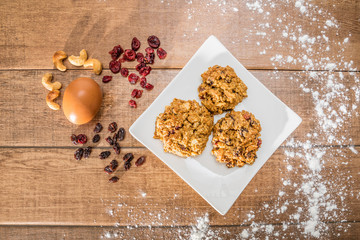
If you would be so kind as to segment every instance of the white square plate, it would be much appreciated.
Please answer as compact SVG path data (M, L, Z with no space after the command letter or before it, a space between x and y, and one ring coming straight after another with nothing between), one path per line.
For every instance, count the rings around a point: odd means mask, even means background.
M302 122L301 118L274 95L245 68L221 43L216 37L210 36L198 50L186 65L148 108L134 123L129 130L134 137L151 151L175 172L221 214L225 215L243 190L259 170L281 144L298 126ZM262 127L261 135L262 145L257 153L258 157L253 165L246 165L240 169L236 167L229 169L223 164L217 162L211 152L211 142L212 136L210 136L205 150L201 155L196 157L182 158L172 154L164 152L162 142L153 138L156 117L164 111L166 105L170 104L174 98L189 100L195 99L200 103L197 88L202 83L201 74L213 65L230 66L234 69L236 73L248 87L248 97L234 108L238 111L245 110L252 112L260 122ZM226 114L215 115L215 122Z

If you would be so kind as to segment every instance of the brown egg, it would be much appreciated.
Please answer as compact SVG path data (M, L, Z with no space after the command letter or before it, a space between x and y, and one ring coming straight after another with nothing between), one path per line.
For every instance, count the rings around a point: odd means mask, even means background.
M94 80L89 78L81 77L71 82L66 89L64 93L63 100L63 110L66 117L69 121L75 124L83 124L88 122L92 120L99 110L102 102L102 92L100 87Z

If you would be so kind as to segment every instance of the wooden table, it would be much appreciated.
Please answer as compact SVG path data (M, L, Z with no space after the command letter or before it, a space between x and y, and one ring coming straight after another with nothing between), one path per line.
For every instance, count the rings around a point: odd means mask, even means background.
M360 26L359 22L360 2L355 0L342 1L334 0L328 1L314 0L309 3L278 1L184 1L163 0L149 1L36 1L3 0L0 4L0 79L1 83L0 108L0 239L96 239L103 238L170 239L187 238L200 230L193 230L198 218L205 219L207 213L210 221L204 234L211 238L236 239L251 237L263 239L315 238L314 234L305 234L311 206L319 207L317 223L321 239L358 239L360 235L359 176L360 127L358 108L353 110L333 137L344 140L330 142L329 133L322 131L313 90L324 86L321 76L330 70L335 82L343 84L344 88L338 91L345 93L358 84L360 61ZM213 33L234 55L251 72L280 99L303 118L302 125L289 137L295 141L310 144L298 146L284 143L267 162L250 183L225 216L219 214L190 187L160 160L127 133L119 159L127 152L147 156L146 164L141 167L133 167L126 173L122 168L115 174L121 178L117 184L109 184L103 169L107 162L98 159L97 155L109 146L103 140L107 135L106 130L101 133L102 141L94 150L91 158L77 161L72 158L76 147L71 144L69 135L83 133L92 136L95 123L100 122L106 127L113 120L127 130L181 69L204 41ZM138 108L132 110L128 105L132 86L119 75L114 75L113 81L107 84L100 83L103 75L112 75L108 68L109 52L117 43L129 49L132 37L137 36L142 43L141 51L145 49L147 36L157 35L168 55L164 61L157 60L148 79L156 87L138 100ZM41 84L41 77L48 72L53 73L54 79L64 84L61 93L74 78L85 76L95 79L103 87L104 99L100 113L88 124L76 126L68 122L62 112L49 110L45 102L46 91ZM81 49L87 49L89 56L100 59L105 68L101 76L94 75L90 70L72 66L66 60L67 72L60 72L52 65L52 54L59 49L71 55L77 55ZM311 203L305 194L297 192L308 181L305 174L316 179L315 184L326 183L328 197L326 201ZM290 152L303 151L304 146L306 151L327 150L321 160L321 172L311 172L304 157L292 157ZM310 38L294 40L286 35L292 32L302 33ZM346 101L349 106L360 106L355 94ZM314 53L307 52L313 36L320 36L314 44ZM308 56L315 64L307 70L304 55ZM352 62L352 66L326 65L332 61L337 63ZM334 100L329 105L336 110L341 102ZM323 203L330 203L337 208L330 211ZM123 65L133 69L136 64L126 63ZM319 74L319 78L310 79L311 73ZM290 52L296 61L285 58ZM310 191L317 191L316 186L310 186ZM284 34L284 26L290 26Z

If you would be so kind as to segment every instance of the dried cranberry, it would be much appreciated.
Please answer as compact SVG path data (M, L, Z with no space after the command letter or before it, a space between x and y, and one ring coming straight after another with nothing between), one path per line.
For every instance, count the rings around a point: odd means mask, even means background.
M260 147L262 143L262 141L263 140L259 139L258 140L257 146Z
M145 158L146 157L142 156L140 158L139 157L135 163L136 166L140 166L145 162Z
M104 151L100 153L99 156L100 159L105 159L110 156L111 152L109 151Z
M117 72L118 74L121 68L121 63L119 61L113 60L109 63L109 67L112 73L116 74Z
M128 153L124 155L123 160L126 161L132 161L134 157L135 156L131 153Z
M81 160L81 159L83 156L84 151L83 148L79 148L75 151L74 156L74 158L77 160Z
M157 50L157 54L160 59L165 59L167 55L167 52L162 48L158 48Z
M147 67L144 67L139 70L139 74L143 76L147 76L151 71L153 69L149 66L145 66Z
M120 147L119 143L115 142L114 143L113 148L116 154L120 154L121 147Z
M144 61L144 57L143 53L137 53L136 56L137 62L142 63Z
M144 62L148 64L152 64L154 63L155 55L154 53L149 53L148 55L147 53L144 59Z
M78 140L76 135L74 134L71 135L71 140L74 145L77 145L78 144Z
M85 148L84 152L84 156L85 158L89 158L90 155L92 151L92 147L88 146L89 147Z
M109 174L112 174L114 172L108 164L104 169L105 172Z
M132 100L130 100L129 103L130 107L134 108L138 108L137 107L136 101Z
M112 80L112 76L103 76L102 82L105 83L107 83L111 81Z
M150 90L151 90L155 87L151 84L149 83L147 83L145 87L145 89Z
M114 183L118 182L119 178L115 176L111 178L110 177L109 182Z
M130 169L131 165L130 161L126 161L124 164L124 168L126 171Z
M92 142L95 143L99 142L100 138L99 134L97 134L93 137Z
M123 77L127 77L129 73L128 69L126 68L122 68L120 71L120 72Z
M97 123L94 129L94 132L97 133L101 132L103 128L104 127L100 124L102 123Z
M123 50L119 44L118 46L114 46L112 50L110 51L109 52L109 53L114 61L115 60L123 53Z
M134 89L131 94L132 97L135 98L140 98L142 95L143 90L140 90Z
M144 77L142 77L140 81L140 86L143 88L145 88L147 83L147 79Z
M106 141L107 142L111 145L115 144L114 143L113 137L112 139L110 136L105 139Z
M250 115L250 114L245 112L243 115L243 117L246 119L244 120L249 120L251 116Z
M145 50L146 53L149 54L154 53L154 49L150 47L147 47Z
M141 44L139 40L135 37L132 39L132 43L131 44L132 50L137 51L140 47Z
M128 77L128 79L131 85L132 84L136 84L139 79L139 75L138 77L135 73L131 73Z
M125 129L123 128L119 128L117 135L117 139L120 141L124 140L125 134Z
M136 56L136 54L134 50L130 49L126 49L124 53L124 58L128 61L134 61Z
M108 131L111 131L109 132L114 133L117 129L117 123L115 122L111 122L113 123L110 123L108 127Z
M137 64L135 68L137 70L135 71L140 71L140 69L146 67L146 64L142 62L138 64Z
M131 94L131 97L135 98L137 94L138 90L136 89L134 89Z
M151 36L149 36L147 40L150 47L154 48L158 48L160 46L160 42L159 38L153 35Z
M87 141L87 136L83 134L79 134L77 137L77 139L78 143L83 144L85 144Z

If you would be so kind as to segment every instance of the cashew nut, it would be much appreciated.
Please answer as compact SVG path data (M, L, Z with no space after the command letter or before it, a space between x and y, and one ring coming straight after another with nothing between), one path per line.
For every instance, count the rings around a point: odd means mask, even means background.
M82 49L80 52L80 56L77 56L71 55L68 59L71 64L75 66L83 66L85 62L87 59L87 53L85 49Z
M96 59L87 59L89 60L85 61L84 65L85 69L87 67L93 67L93 70L95 74L99 75L101 73L102 69L102 65L100 61Z
M56 68L61 71L66 71L66 66L64 66L63 61L63 60L67 58L67 54L63 51L58 51L54 53L53 58L53 62Z
M60 105L54 102L55 99L60 95L60 91L58 90L53 90L49 92L46 98L46 102L49 107L54 110L58 110L60 109Z
M50 91L55 90L61 89L62 85L61 83L56 81L57 82L51 82L52 80L52 74L50 73L46 73L42 78L42 83L45 88Z

